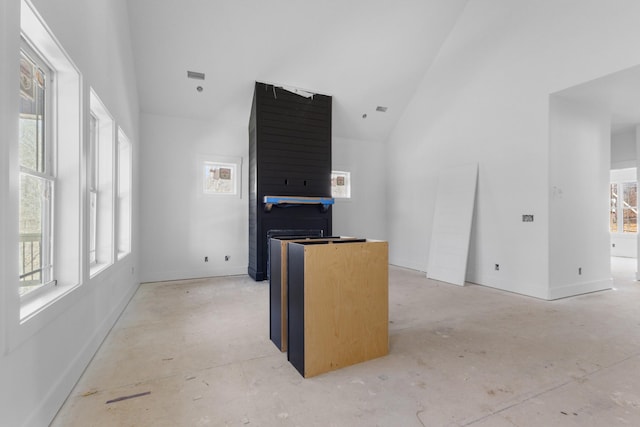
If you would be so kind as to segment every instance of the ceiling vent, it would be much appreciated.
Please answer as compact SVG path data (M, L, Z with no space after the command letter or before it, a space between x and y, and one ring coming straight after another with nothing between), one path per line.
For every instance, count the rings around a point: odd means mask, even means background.
M376 109L376 111L381 112L385 112L387 111L387 107L381 106L377 106Z
M204 80L205 78L205 74L200 72L191 71L187 71L187 77L191 79Z

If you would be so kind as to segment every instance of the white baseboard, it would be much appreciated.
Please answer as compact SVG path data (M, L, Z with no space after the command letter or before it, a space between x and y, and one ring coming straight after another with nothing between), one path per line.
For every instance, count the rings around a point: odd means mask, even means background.
M141 275L141 282L143 283L169 281L196 279L200 278L217 277L239 275L247 274L247 266L232 266L224 269L192 270L168 271L142 272Z
M577 283L549 289L547 299L552 300L574 296L594 292L612 289L613 279L604 279L595 281L583 283Z

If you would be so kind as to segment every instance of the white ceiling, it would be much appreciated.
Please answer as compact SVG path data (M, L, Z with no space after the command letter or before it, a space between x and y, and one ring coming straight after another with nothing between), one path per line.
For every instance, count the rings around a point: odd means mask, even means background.
M603 108L611 115L613 133L627 130L640 124L640 66L636 66L560 91L556 95L592 105L597 105Z
M384 140L394 126L455 23L467 0L128 0L131 32L136 65L141 108L143 112L208 120L213 119L244 126L248 125L254 82L258 81L299 88L333 96L333 134L340 137L369 140ZM187 70L206 73L204 82L187 79ZM375 112L377 106L388 106L387 113ZM195 90L199 84L205 89L200 93Z

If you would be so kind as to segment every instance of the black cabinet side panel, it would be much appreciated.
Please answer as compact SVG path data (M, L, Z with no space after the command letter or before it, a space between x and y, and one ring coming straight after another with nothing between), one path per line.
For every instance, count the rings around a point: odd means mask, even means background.
M305 371L304 330L304 245L293 243L289 243L288 250L288 289L287 293L288 303L288 360L299 372L303 377Z
M281 334L282 320L282 288L282 273L281 269L282 253L282 247L279 240L272 239L270 245L270 273L269 277L270 295L270 340L280 349L282 349L282 338Z

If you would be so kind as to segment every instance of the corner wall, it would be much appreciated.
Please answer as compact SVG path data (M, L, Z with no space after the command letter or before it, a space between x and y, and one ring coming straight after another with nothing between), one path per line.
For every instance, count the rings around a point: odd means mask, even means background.
M488 0L480 2L469 2L390 138L387 146L389 163L388 187L390 263L426 271L435 199L435 185L440 169L465 163L479 162L479 173L476 207L469 259L467 281L545 299L549 296L550 277L549 262L550 193L549 172L549 94L640 63L640 28L632 17L640 13L640 3L629 0L612 3L600 1L558 1L514 2L507 0ZM522 223L522 214L534 214L534 222ZM500 264L500 271L494 269L494 264Z
M132 252L95 277L89 279L88 256L81 263L80 285L27 321L20 323L19 313L17 245L18 241L18 188L16 175L18 130L18 77L20 0L4 0L0 7L0 53L2 57L0 64L0 137L2 154L0 158L0 248L0 386L0 424L10 426L43 426L49 424L137 288L138 282L136 272L138 245L138 203L133 199L133 232ZM138 152L138 100L129 35L129 26L125 0L97 0L89 2L78 0L34 0L35 7L82 74L83 121L88 120L88 92L90 86L94 88L116 121L125 131L134 146L134 195L138 191L136 175ZM88 223L87 208L82 208L84 218L78 228ZM89 240L85 233L81 246L86 248ZM84 175L80 191L84 195Z
M608 217L611 121L607 112L601 107L589 105L553 95L550 99L550 163L549 177L551 189L549 233L550 237L549 252L550 278L547 299L554 299L611 288L611 282Z
M385 146L382 142L348 139L334 136L332 148L332 170L346 171L350 172L351 186L351 199L337 199L333 207L333 234L380 240L387 240L386 201L386 191L387 163L385 157Z

